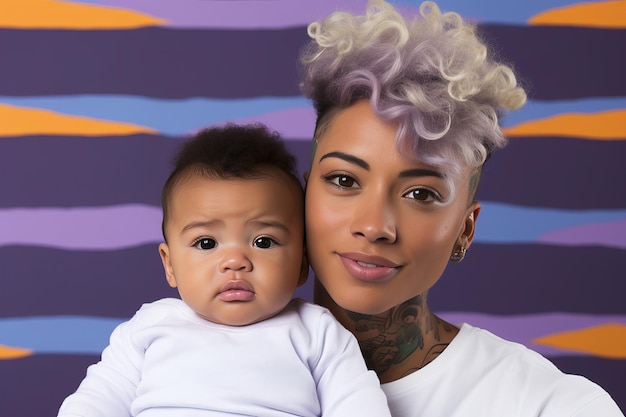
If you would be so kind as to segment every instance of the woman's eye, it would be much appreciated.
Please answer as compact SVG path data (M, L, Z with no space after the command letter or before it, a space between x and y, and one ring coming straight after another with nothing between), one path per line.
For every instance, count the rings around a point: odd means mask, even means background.
M323 178L327 181L341 188L354 188L358 186L358 184L355 179L350 176L343 174L333 174Z
M209 250L214 248L217 246L217 242L214 239L210 238L201 238L194 242L193 246L197 248L198 249L205 250Z
M260 237L254 240L254 246L259 248L266 249L271 247L275 245L277 243L272 238L266 237Z
M412 190L405 194L404 193L404 197L415 200L421 202L427 202L425 203L441 201L440 195L434 191L426 188L417 188Z

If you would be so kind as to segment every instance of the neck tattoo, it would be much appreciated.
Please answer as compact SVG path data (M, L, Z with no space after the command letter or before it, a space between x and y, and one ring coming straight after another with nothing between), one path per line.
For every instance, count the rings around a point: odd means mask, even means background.
M429 312L424 303L424 297L420 295L403 303L380 315L368 315L347 311L348 316L353 332L359 341L362 352L368 367L373 370L380 376L394 367L402 370L402 374L408 374L425 366L437 357L448 346L449 342L442 342L449 339L441 335L453 332L455 328Z

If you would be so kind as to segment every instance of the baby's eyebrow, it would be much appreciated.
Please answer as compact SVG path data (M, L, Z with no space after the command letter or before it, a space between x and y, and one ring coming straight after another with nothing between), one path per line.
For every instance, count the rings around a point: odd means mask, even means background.
M183 232L196 228L204 228L214 226L214 225L222 223L222 221L218 220L208 220L206 221L198 221L192 222L184 226L182 230Z
M322 156L319 161L321 161L327 158L333 157L341 159L345 161L359 166L360 167L369 171L371 166L365 161L355 156L341 152L336 151L334 152L330 152Z
M264 227L275 228L280 229L285 231L289 231L289 229L286 225L279 221L256 220L255 220L250 223L252 223L257 226Z

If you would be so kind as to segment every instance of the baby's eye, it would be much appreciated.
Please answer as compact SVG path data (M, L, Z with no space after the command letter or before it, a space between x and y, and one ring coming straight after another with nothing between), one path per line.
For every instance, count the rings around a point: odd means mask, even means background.
M217 246L217 242L214 239L210 238L203 238L196 240L193 244L194 247L198 249L205 250L209 250L214 248Z
M341 188L355 188L359 186L356 180L350 176L345 174L332 174L324 177L324 180Z
M253 245L260 248L265 249L269 248L275 245L276 243L277 242L273 239L268 237L262 236L264 237L259 237L255 239Z
M403 197L415 200L419 202L426 203L441 202L442 200L441 196L433 190L426 188L417 188L410 191L403 195Z

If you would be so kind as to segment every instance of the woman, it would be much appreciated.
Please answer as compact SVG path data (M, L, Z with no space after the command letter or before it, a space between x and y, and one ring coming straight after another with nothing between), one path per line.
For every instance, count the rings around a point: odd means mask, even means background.
M318 114L311 169L307 179L306 214L309 258L318 279L315 301L326 306L357 338L369 367L378 373L394 416L623 416L615 403L603 389L586 379L562 373L546 359L520 345L502 340L486 331L465 324L458 328L431 313L427 300L428 290L439 280L448 262L461 262L472 244L480 203L474 200L482 165L492 151L506 144L497 122L503 111L521 107L527 98L510 68L493 61L472 25L465 23L457 13L441 13L434 3L423 3L416 18L408 21L383 1L371 1L364 17L339 12L309 26L311 42L302 54L305 94L313 100Z

